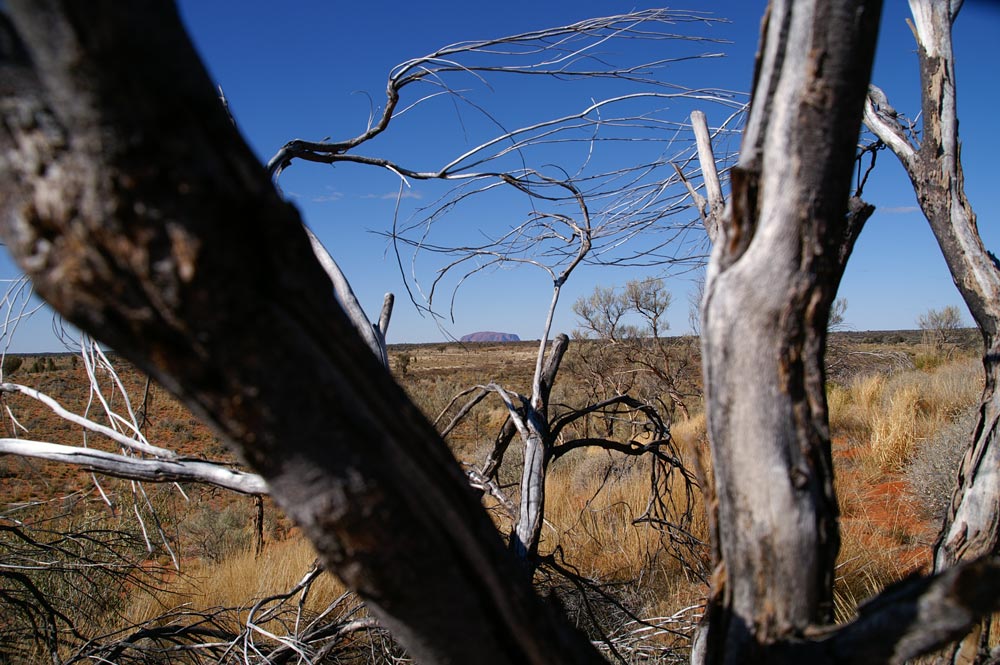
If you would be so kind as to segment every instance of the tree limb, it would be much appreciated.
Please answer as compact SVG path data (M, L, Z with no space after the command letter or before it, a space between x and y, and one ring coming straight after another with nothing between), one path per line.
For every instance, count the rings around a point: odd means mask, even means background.
M705 115L702 111L695 111L690 115L698 150L698 158L706 191L708 208L703 214L703 219L710 241L715 242L718 232L718 228L725 206L725 200L723 196L710 136Z
M0 388L0 393L21 394L36 400L47 406L58 416L70 422L107 437L118 444L136 451L148 454L165 459L175 459L178 455L172 450L150 445L147 441L125 435L118 431L71 412L61 405L58 401L36 389L23 385L11 383L1 383ZM142 436L140 432L136 432L137 436Z
M148 459L110 453L95 449L22 439L0 438L0 453L17 455L60 462L80 466L87 470L127 479L152 482L196 482L208 484L246 494L257 495L268 494L267 484L260 476L228 468L215 463L175 458L165 459Z
M869 87L869 94L864 105L864 123L872 132L896 154L908 172L912 170L916 156L916 152L898 119L896 111L889 105L884 92L872 83Z
M946 645L963 636L982 618L1000 609L1000 559L985 558L961 564L950 570L930 576L905 579L887 588L875 598L859 607L857 618L846 625L814 630L801 642L794 641L775 646L771 652L772 663L812 663L816 665L849 665L901 664Z

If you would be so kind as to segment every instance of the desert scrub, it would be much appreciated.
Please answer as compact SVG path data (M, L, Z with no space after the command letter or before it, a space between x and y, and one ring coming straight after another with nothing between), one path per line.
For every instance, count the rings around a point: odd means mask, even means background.
M960 457L967 446L983 384L981 365L972 359L959 359L937 365L931 370L917 370L857 377L844 386L832 386L828 395L841 513L842 546L836 572L835 605L837 619L843 621L853 616L857 604L902 577L929 564L927 545L949 499Z
M239 552L250 549L253 542L255 518L253 509L247 500L241 497L242 501L233 502L221 507L207 503L193 508L179 524L182 541L187 545L185 555L195 557L203 561L218 563Z
M978 409L970 408L956 417L952 422L939 429L935 435L929 438L919 447L906 467L904 475L912 493L917 499L919 511L924 518L936 524L941 522L950 503L960 462L970 443L970 437L978 417Z
M8 504L0 514L0 558L4 569L0 579L0 663L51 662L67 636L86 629L94 617L120 614L131 595L144 595L161 586L166 571L150 556L137 521L128 510L115 513L92 491L32 504ZM115 499L128 498L109 494Z
M982 390L982 372L978 361L963 358L935 367L932 371L912 370L888 375L876 374L856 378L844 386L833 386L828 393L831 426L834 436L840 436L862 449L856 457L875 475L901 471L920 447L941 428L950 424L962 413L978 401Z
M160 593L133 596L125 618L127 622L140 623L158 616L165 608L180 607L201 611L224 607L239 608L238 615L243 615L259 599L286 592L299 582L316 558L315 551L304 537L296 535L284 541L269 543L259 557L249 548L233 552L218 562L196 560L182 567L181 572L173 577ZM305 606L311 611L319 611L346 591L343 585L332 575L325 572L312 588ZM245 616L233 618L238 623L245 620Z

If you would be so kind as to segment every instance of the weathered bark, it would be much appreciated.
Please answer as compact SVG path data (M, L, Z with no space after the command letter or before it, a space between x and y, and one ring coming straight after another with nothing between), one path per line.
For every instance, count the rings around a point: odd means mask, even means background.
M524 420L527 430L527 436L523 436L525 448L521 480L521 492L518 518L511 536L511 546L516 555L532 569L540 540L545 506L545 484L552 443L549 429L548 414L549 397L563 357L570 341L563 333L554 342L540 374L537 390L538 400L532 401Z
M908 136L882 92L873 86L865 111L865 123L897 155L911 179L920 206L938 242L955 283L983 335L985 386L971 442L959 469L956 488L934 549L934 568L940 572L958 563L1000 553L1000 443L997 432L1000 419L1000 395L997 390L1000 379L1000 271L995 258L987 252L979 235L975 214L965 194L959 143L955 71L951 32L961 1L910 0L918 46L922 92L922 131L917 145L915 137ZM989 625L985 622L981 628L941 659L946 662L972 662L989 639Z
M731 174L732 193L729 213L718 229L708 273L702 319L705 398L717 497L717 527L713 533L718 560L705 621L696 641L694 662L744 663L769 661L768 646L831 618L834 565L839 546L838 512L832 481L823 356L829 310L857 231L849 224L848 203L852 168L881 9L880 2L772 2L763 28L750 113L738 164ZM872 209L859 206L861 222Z
M166 386L216 429L265 479L277 503L304 529L328 567L356 591L421 663L602 663L590 643L533 593L442 441L370 352L332 297L330 280L318 263L296 211L276 195L267 175L229 123L170 3L153 0L126 3L22 0L8 3L23 44L2 19L0 181L3 192L0 228L5 241L42 296L68 320L107 343Z

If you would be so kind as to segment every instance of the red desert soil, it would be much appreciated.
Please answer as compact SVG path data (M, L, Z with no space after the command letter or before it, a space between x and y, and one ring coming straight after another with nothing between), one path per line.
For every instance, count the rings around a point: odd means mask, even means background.
M874 479L866 476L863 465L856 459L864 452L861 446L851 446L838 436L833 442L833 453L838 494L841 504L841 522L842 540L857 539L862 550L893 556L902 570L928 569L931 562L931 549L938 527L920 515L913 492L906 481L892 475Z

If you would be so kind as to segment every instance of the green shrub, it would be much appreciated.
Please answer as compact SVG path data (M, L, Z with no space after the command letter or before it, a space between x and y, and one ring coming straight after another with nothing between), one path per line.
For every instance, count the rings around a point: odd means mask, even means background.
M4 376L11 374L21 367L23 363L23 358L19 356L9 355L3 356L2 369Z

